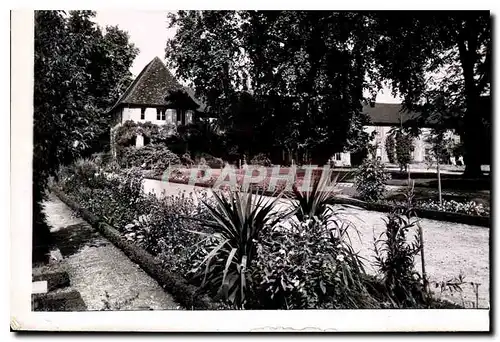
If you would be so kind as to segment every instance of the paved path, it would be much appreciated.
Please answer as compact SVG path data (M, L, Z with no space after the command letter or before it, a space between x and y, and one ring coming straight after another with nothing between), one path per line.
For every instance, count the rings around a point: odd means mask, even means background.
M489 307L489 228L427 219L422 219L421 224L423 228L426 263L426 271L431 281L439 281L448 280L462 273L466 281L481 283L479 290L479 307ZM383 220L386 214L379 212L350 207L343 210L342 215L356 226L360 236L360 239L355 232L350 233L354 249L359 251L360 255L373 261L373 235L378 237L385 228ZM191 192L196 191L207 191L207 189L180 184L170 183L146 179L144 185L144 191L158 194L173 195L181 191ZM471 302L475 302L475 295L472 286L468 283L463 286L463 294L456 293L452 296L446 293L442 296L461 305L464 299L466 305ZM371 272L375 272L369 262L366 268ZM284 207L290 204L284 200L280 205ZM420 270L420 258L416 265Z
M126 255L96 232L89 224L74 215L73 211L52 194L44 204L48 222L55 238L57 246L63 257L61 264L70 277L70 286L81 294L88 310L160 310L175 309L180 308L170 294L166 293L155 280L148 275L137 265L128 259Z

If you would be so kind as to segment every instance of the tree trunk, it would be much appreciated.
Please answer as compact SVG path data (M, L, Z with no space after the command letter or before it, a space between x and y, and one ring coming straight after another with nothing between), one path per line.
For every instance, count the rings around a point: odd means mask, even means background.
M480 142L481 132L481 125L479 113L475 112L475 105L468 106L465 118L464 143L465 152L464 161L466 167L465 169L464 176L473 178L481 176L481 146Z
M464 78L466 107L464 122L464 147L465 151L464 162L466 166L464 174L465 177L477 177L481 175L481 148L480 139L482 132L482 125L481 116L478 112L479 107L480 93L474 78L474 68L478 57L476 51L477 41L478 37L475 28L474 22L467 22L466 27L469 31L462 31L458 38L458 44L461 64Z
M440 207L442 204L442 192L441 183L440 166L440 159L438 155L437 157L437 171L438 185L438 189L439 201Z

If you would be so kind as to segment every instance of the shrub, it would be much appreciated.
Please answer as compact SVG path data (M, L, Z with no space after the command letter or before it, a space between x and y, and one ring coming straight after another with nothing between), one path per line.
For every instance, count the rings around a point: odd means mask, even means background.
M271 160L265 155L265 154L261 153L256 155L251 159L250 163L253 165L259 165L268 167L272 166Z
M98 167L104 167L110 163L111 161L112 163L112 156L110 152L101 152L93 154L91 158L92 158Z
M140 167L144 169L149 169L157 171L164 171L171 165L176 165L180 164L180 160L178 156L169 150L166 146L153 144L152 144L139 148L129 147L124 148L120 159L119 160L119 164L123 167Z
M224 166L224 161L220 158L215 158L211 159L208 159L207 161L207 165L211 168L218 169L222 169Z
M120 153L122 148L135 145L135 142L137 134L136 129L137 131L138 124L131 120L127 120L122 125L117 128L115 135L115 142L117 149L117 153Z
M410 134L399 131L397 131L395 136L396 148L396 159L401 169L402 170L407 168L407 164L411 163L411 154L414 150L413 139Z
M117 153L119 154L123 148L135 145L137 135L140 134L144 136L145 144L152 143L154 144L165 143L169 137L174 133L175 127L171 124L167 124L159 126L150 122L135 122L131 120L127 120L124 124L118 127L115 134L115 141L117 148Z
M222 159L221 158L217 158L209 154L205 153L201 153L199 156L199 162L200 164L204 164L211 168L216 169L220 169L224 167L224 163Z
M69 166L60 168L58 177L64 183L66 191L73 191L79 187L82 186L89 188L98 187L99 185L99 179L95 177L99 174L99 168L93 159L89 158L80 158L70 165Z
M420 208L433 210L450 212L468 214L466 215L489 216L490 212L489 208L480 203L476 203L475 201L471 201L463 203L453 200L443 200L441 206L438 201L430 200L425 201L421 201L416 204Z
M423 289L421 276L415 269L415 263L414 258L421 250L419 230L416 231L415 240L411 243L406 239L410 228L414 228L416 221L411 219L409 216L405 216L395 213L390 213L385 221L386 225L386 229L377 240L374 236L375 265L383 277L383 283L390 298L397 307L403 307L414 308L423 304L425 299Z
M141 211L148 214L140 217L126 227L127 231L125 235L128 239L138 243L150 253L158 258L164 266L176 273L186 275L191 269L192 258L196 256L197 250L197 245L202 239L202 235L191 233L203 230L199 220L207 218L205 207L200 203L196 203L192 193L188 196L184 191L176 195L158 199L155 195L149 195L144 203L146 207ZM206 191L202 197L206 198Z
M347 231L347 226L343 225L327 228L327 221L314 217L304 221L292 220L284 224L278 224L273 228L269 226L263 231L261 241L257 243L257 256L253 261L250 269L252 282L251 287L253 292L251 298L256 300L251 303L255 308L278 309L310 309L314 308L333 309L342 308L346 309L375 307L376 303L369 294L365 286L365 272L360 259L352 249L346 237Z
M188 166L188 167L192 167L194 165L194 161L191 158L190 154L188 153L184 153L180 158L182 164Z
M127 224L131 222L139 216L142 205L142 171L136 168L117 172L117 174L109 175L100 170L90 176L88 161L85 161L86 166L82 168L82 162L78 162L69 169L69 176L61 177L60 185L67 194L85 208L104 219L109 224L122 231ZM84 172L77 170L87 170Z
M213 192L214 200L213 204L206 203L211 219L204 222L204 225L214 232L206 234L205 244L200 250L202 259L195 263L194 278L201 282L202 286L221 297L237 308L243 308L247 300L247 296L249 276L247 270L256 254L256 244L260 237L260 233L266 225L273 226L280 218L279 214L270 214L279 198L268 200L261 196L255 198L250 192L244 193L229 191L227 196Z
M378 201L383 197L385 190L385 182L390 179L390 174L384 171L384 165L378 160L373 158L371 159L366 159L355 172L355 186L361 199L368 201Z
M385 148L389 162L389 163L393 164L396 162L395 153L395 143L394 139L392 135L388 135L385 141Z

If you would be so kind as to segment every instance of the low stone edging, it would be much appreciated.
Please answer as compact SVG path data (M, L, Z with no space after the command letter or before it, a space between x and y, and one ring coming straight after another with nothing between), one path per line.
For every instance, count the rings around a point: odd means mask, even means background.
M487 227L491 227L491 216L475 216L458 213L417 208L414 211L419 218L423 218L442 221ZM356 206L370 211L389 212L399 208L399 207L392 205L380 203L368 202L356 199L344 197L336 197L333 201L337 204L344 204ZM259 194L267 196L272 196L276 194L267 190L263 192L259 190ZM171 183L188 185L187 182L173 179L168 181ZM211 185L203 183L195 183L194 186L206 188L211 188ZM152 176L150 177L145 177L145 179L159 180L163 180L161 176L156 177ZM256 189L251 189L252 193L256 193Z
M162 288L172 295L176 301L187 309L210 310L217 310L217 304L207 296L198 293L198 288L190 284L182 277L167 270L149 253L135 244L124 239L120 233L113 227L101 220L95 215L86 209L82 207L57 188L51 188L52 192L62 201L81 216L81 217L118 248L133 262L139 265L142 269L162 286Z

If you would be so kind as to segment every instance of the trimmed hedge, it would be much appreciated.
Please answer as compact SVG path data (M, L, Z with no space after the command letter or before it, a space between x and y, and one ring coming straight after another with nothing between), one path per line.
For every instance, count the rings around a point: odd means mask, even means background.
M63 202L80 215L83 219L89 223L106 238L114 244L118 248L123 251L128 258L133 262L137 264L148 274L154 279L167 291L173 296L176 301L187 309L210 310L216 310L219 306L206 295L200 294L197 287L188 283L182 276L172 273L167 269L162 266L160 261L155 260L153 256L140 247L124 239L120 233L114 228L101 220L95 215L86 209L81 207L74 201L67 197L63 192L56 188L51 189Z
M418 217L423 218L441 221L445 221L487 227L491 227L491 217L483 216L475 216L458 213L439 211L417 208L414 210ZM335 197L333 201L337 204L344 204L356 206L372 211L390 212L400 207L386 204L371 202L367 202L356 199L344 197ZM267 196L272 196L276 193L267 190L263 192L259 189L259 194ZM200 183L196 183L195 186L207 188L211 188L211 185ZM169 180L169 182L179 184L187 184L187 182L179 180ZM144 179L150 179L164 181L160 175L156 177L148 177ZM253 193L257 193L256 189L249 188ZM284 195L293 195L292 193Z

